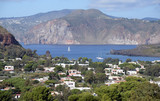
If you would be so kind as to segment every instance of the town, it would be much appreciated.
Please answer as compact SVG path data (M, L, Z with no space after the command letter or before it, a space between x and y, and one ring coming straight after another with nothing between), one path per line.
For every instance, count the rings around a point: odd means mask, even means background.
M79 94L82 92L90 92L91 95L97 97L97 93L95 91L96 88L102 86L109 86L122 83L122 82L126 82L126 78L137 78L146 79L150 83L158 85L160 88L160 73L158 72L160 69L160 60L152 61L132 61L130 58L123 62L121 60L117 59L108 58L103 60L103 62L93 62L92 60L85 57L80 57L76 60L70 60L65 57L56 57L52 58L48 50L45 55L37 57L31 57L24 55L23 58L7 59L1 59L0 64L0 87L1 91L8 91L10 95L11 99L16 101L21 100L26 98L26 92L35 87L39 87L48 89L54 100L62 101L70 98L71 94ZM10 96L8 95L7 99ZM29 97L28 100L24 101L29 101Z

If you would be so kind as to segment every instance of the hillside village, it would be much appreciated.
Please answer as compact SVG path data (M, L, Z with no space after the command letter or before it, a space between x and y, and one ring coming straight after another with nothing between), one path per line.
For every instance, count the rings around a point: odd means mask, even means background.
M122 82L126 82L125 78L133 76L143 78L145 77L143 73L144 73L146 69L145 65L143 61L137 61L135 62L130 59L128 59L124 62L121 61L117 59L112 59L110 58L106 59L105 58L103 62L93 62L92 60L85 57L81 57L77 60L68 60L67 58L63 57L58 57L52 58L50 54L47 54L50 52L46 52L46 55L39 58L38 59L32 58L32 60L26 60L26 57L21 58L9 59L7 60L1 59L1 67L3 63L4 64L5 64L1 70L0 83L0 87L1 91L7 91L13 89L11 90L21 89L21 88L16 86L13 82L13 84L7 84L10 82L6 81L10 79L18 78L22 80L27 80L32 84L28 84L33 86L42 85L48 88L51 88L50 93L51 91L51 95L55 96L59 95L63 95L64 92L55 89L63 86L66 88L70 90L78 89L80 91L92 91L94 88L93 84L94 85L98 86L99 85L103 85L110 86L114 84L118 84ZM21 90L19 92L15 91L12 95L15 100L21 99L20 98L22 93L25 93ZM160 87L160 79L158 76L159 80L159 81L154 81L154 79L150 79L150 83L158 84L159 88ZM158 59L157 61L148 62L153 65L159 63ZM92 94L96 96L96 92L92 92L94 93ZM13 65L8 65L10 64L15 64ZM19 67L16 66L18 65Z

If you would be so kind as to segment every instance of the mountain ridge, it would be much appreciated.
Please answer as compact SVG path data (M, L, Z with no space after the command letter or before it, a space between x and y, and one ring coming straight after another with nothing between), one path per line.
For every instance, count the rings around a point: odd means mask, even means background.
M35 24L32 25L34 26L28 26L31 28L26 29L24 33L19 32L18 30L14 31L11 27L10 30L14 32L18 32L19 33L14 35L19 39L18 40L27 44L137 44L135 45L142 44L155 44L160 43L160 42L157 38L160 38L160 23L159 23L155 21L153 22L136 19L117 18L115 17L109 16L100 11L95 9L91 9L87 10L80 9L78 10L72 10L72 11L57 18ZM12 25L12 24L6 24L6 26L10 27L10 25L13 26L16 22ZM23 29L23 27L26 27L19 24L20 28ZM20 35L17 34L21 33Z

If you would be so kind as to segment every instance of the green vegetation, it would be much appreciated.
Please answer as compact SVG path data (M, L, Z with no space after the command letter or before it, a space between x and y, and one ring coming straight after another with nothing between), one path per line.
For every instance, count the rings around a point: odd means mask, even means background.
M14 59L15 57L19 58L23 58L25 56L33 57L37 57L36 51L32 51L29 49L25 49L18 45L12 45L6 46L0 45L0 59L5 59L3 58L10 59Z
M160 45L156 44L157 45L141 45L135 48L136 49L122 50L111 50L111 52L109 53L114 54L122 55L135 56L147 56L156 57L160 57Z
M108 59L104 59L103 63L104 61L104 63L113 64L117 64L118 66L119 62L119 59L118 59L106 58Z
M34 88L31 90L26 92L23 96L23 98L22 96L23 101L52 101L53 99L52 95L50 93L48 88L41 86Z
M119 84L115 84L110 86L102 86L96 89L96 94L98 94L98 97L101 98L101 101L144 101L148 100L153 101L158 101L160 98L160 88L155 84L151 84L148 82L146 80L134 77L128 77L130 78L126 78L127 82L123 82Z
M147 66L145 71L144 74L150 76L155 77L159 77L160 75L160 64L155 64L157 65L153 65Z
M68 100L71 101L99 101L98 97L93 96L91 93L85 92L84 93L78 94L74 94L68 97Z
M122 63L124 64L120 64L119 67L121 67L121 70L122 68L125 72L129 70L135 70L136 68L140 68L140 65L131 63Z
M16 92L25 92L29 90L32 86L32 82L28 79L26 80L22 78L11 78L3 81L3 86L16 87L14 88L18 91Z
M11 91L0 91L0 100L3 101L12 101L12 98Z

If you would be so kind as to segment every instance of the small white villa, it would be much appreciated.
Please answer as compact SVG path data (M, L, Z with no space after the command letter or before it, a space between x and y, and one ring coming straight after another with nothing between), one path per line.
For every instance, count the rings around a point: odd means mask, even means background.
M55 67L44 67L44 72L54 72Z
M82 76L80 71L77 71L76 69L72 69L68 71L70 77L71 76L76 76L81 77Z
M137 71L127 71L127 74L130 75L136 75L137 73Z
M5 66L4 69L4 71L14 71L14 66Z

